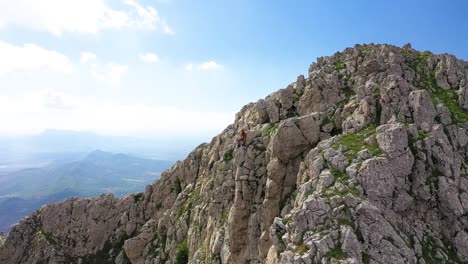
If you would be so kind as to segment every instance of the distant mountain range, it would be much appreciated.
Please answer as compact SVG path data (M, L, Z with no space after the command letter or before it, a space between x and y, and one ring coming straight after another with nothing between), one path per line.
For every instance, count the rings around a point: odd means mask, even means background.
M76 153L88 153L96 149L99 149L112 152L127 153L136 153L140 156L150 157L157 159L168 159L175 160L185 158L189 151L203 140L196 138L192 138L186 141L176 140L171 140L170 135L164 139L123 137L102 135L90 132L58 130L48 130L36 135L9 137L0 137L0 167L3 161L8 161L13 158L24 158L23 156L41 155L53 153Z
M146 185L151 183L160 176L161 172L173 165L173 161L145 159L123 154L114 154L102 151L94 151L78 161L55 163L39 168L26 169L0 176L0 231L8 231L9 227L22 217L48 203L60 201L69 197L76 196L86 197L104 193L113 193L119 197L129 193L143 191Z

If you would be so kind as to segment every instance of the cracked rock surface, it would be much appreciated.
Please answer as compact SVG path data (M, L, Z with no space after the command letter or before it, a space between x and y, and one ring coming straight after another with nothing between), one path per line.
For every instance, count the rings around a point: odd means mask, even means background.
M183 161L179 161L143 192L116 199L111 194L88 199L70 199L62 203L47 205L24 219L13 228L3 246L0 238L0 263L15 264L63 263L98 264L149 264L174 263L179 256L187 255L190 263L364 263L423 263L468 263L468 111L468 63L446 54L440 55L414 50L409 46L372 45L357 45L330 56L320 58L310 66L308 76L299 76L295 82L257 102L246 105L236 114L235 121L209 143L200 145ZM236 136L241 129L247 130L246 146L235 147Z

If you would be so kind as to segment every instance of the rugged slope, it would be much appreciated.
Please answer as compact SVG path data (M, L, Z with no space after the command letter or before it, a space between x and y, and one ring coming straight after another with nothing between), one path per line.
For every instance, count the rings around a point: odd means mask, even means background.
M0 251L0 263L126 263L141 264L176 263L209 263L468 263L468 174L466 165L468 117L468 63L449 55L438 55L414 50L408 45L402 48L386 45L356 45L332 56L320 58L309 69L308 79L300 75L295 83L257 102L246 105L236 116L235 122L209 143L200 145L183 161L177 163L143 193L132 195L119 200L110 195L89 199L71 199L63 203L48 205L25 219L13 229ZM247 146L237 149L234 145L236 134L242 127L248 130Z

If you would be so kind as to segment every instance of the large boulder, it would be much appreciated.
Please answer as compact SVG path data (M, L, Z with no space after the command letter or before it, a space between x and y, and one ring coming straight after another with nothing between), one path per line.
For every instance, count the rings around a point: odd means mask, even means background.
M379 146L382 150L386 152L390 157L394 157L399 156L402 152L406 150L408 146L408 138L406 129L403 124L390 124L386 125L383 125L377 128L376 132L377 132L376 138Z
M154 238L155 234L156 220L150 220L144 225L137 236L130 239L126 240L123 247L125 251L127 256L132 264L143 264L144 262L143 256L143 252L147 244Z
M409 96L409 105L410 105L414 120L419 129L427 132L431 130L434 120L436 113L432 100L430 96L426 90L420 90L416 91L412 91Z
M454 244L456 249L457 249L457 253L460 259L464 261L464 262L468 262L468 232L464 231L466 230L461 230L456 236L454 240Z
M320 137L320 129L321 121L320 113L313 113L308 115L304 116L298 118L296 122L297 127L299 128L303 135L306 139L311 145L314 145L319 141Z
M273 139L272 151L282 162L289 163L293 159L310 147L310 143L304 136L300 129L296 125L292 119L288 119L279 125L278 130Z

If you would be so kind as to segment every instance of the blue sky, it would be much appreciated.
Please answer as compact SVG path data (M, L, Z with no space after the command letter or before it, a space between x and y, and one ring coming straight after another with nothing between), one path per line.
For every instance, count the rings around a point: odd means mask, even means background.
M299 74L305 74L309 65L320 56L330 55L358 43L389 43L401 46L409 42L417 49L451 53L462 59L468 60L468 1L344 1L266 1L238 0L234 1L152 0L24 0L13 1L0 0L0 57L4 58L0 64L0 117L8 126L0 127L0 134L19 134L36 133L48 128L92 131L104 134L155 137L186 137L192 135L208 139L233 121L234 115L244 104L262 98L294 81Z

